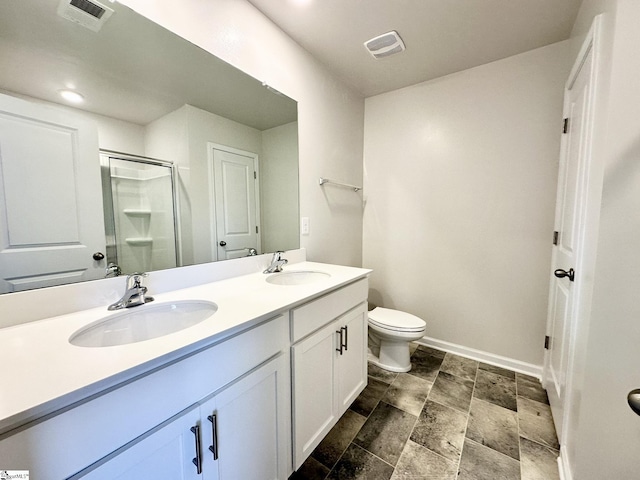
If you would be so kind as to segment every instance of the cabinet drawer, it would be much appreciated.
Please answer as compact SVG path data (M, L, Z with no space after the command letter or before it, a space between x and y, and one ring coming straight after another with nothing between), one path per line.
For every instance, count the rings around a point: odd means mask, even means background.
M333 320L357 305L367 299L368 291L368 279L364 278L308 303L291 311L291 338L294 343Z

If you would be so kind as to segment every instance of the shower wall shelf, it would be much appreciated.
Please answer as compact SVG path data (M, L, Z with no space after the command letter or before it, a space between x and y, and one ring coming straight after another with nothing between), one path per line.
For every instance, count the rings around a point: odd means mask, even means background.
M327 178L321 177L319 179L319 185L323 186L326 184L330 184L336 186L352 189L356 192L362 190L362 187L335 181Z
M126 238L125 241L127 244L135 246L144 246L151 245L153 242L153 238L149 237L133 237L129 238Z

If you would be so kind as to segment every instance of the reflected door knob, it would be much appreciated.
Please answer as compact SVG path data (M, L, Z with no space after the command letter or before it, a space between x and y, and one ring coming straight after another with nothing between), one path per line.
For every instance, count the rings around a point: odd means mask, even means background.
M562 269L555 269L554 274L557 278L561 278L568 277L570 281L574 282L575 274L573 268L571 268L567 271L566 271Z
M93 259L97 261L103 260L105 258L104 254L100 252L97 252L92 255Z
M222 247L226 246L228 244L224 241L220 241L219 244Z
M627 399L630 407L637 415L640 415L640 389L636 389L629 392Z

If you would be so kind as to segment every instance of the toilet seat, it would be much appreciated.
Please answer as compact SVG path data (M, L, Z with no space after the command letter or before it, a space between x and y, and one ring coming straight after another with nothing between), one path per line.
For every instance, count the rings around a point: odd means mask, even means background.
M426 329L426 322L420 318L408 313L392 309L377 307L368 313L369 323L375 327L390 331L401 332L420 332Z

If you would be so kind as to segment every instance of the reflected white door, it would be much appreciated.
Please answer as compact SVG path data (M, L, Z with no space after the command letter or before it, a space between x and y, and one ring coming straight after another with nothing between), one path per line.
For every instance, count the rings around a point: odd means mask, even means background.
M0 212L0 293L13 292L105 277L105 262L93 260L93 254L97 252L105 253L105 240L102 207L97 128L90 122L65 110L41 105L7 96L0 95Z
M550 338L546 359L545 382L558 435L561 443L566 404L566 395L579 313L577 307L581 284L580 265L585 228L584 219L590 154L591 130L593 48L590 48L569 80L565 95L564 115L566 120L562 144L557 195L555 229L558 233L557 244L553 247L552 270L558 273L551 275L547 332ZM574 273L574 281L567 277L563 272Z
M216 260L230 259L246 256L251 248L255 248L260 253L259 220L259 198L257 174L257 155L252 153L212 144L214 196L212 210L216 219L211 223L216 226L212 234L212 238L215 243L214 251L217 256Z

